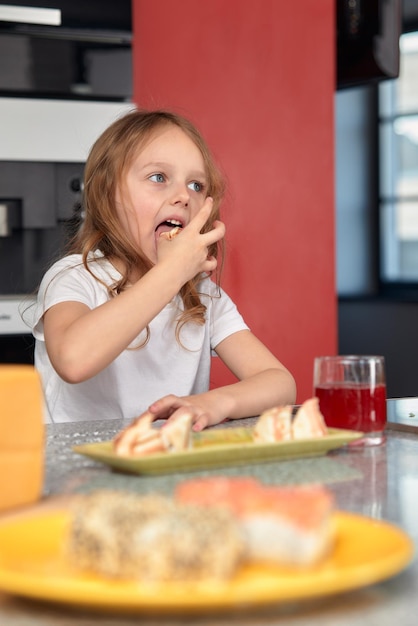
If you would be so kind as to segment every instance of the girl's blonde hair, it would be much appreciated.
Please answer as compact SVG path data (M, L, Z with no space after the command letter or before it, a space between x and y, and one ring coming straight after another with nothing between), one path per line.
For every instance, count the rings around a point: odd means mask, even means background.
M195 126L187 119L173 112L162 110L149 111L136 109L118 119L105 130L92 147L85 166L83 200L84 220L79 231L69 247L69 252L82 254L83 264L89 272L88 255L96 250L100 250L104 257L110 259L118 258L123 268L121 279L110 288L110 295L114 296L125 289L132 271L139 269L142 276L152 267L152 262L131 241L119 219L115 204L117 186L123 186L123 178L134 159L157 131L166 126L174 125L180 128L194 143L202 154L207 178L207 196L213 197L213 206L211 215L201 232L206 232L212 229L214 221L219 219L219 207L225 191L224 179L214 161L205 140ZM180 292L184 307L178 321L177 336L184 323L191 321L204 324L205 307L201 302L197 288L202 275L197 275L183 286ZM223 244L214 243L208 250L209 255L223 258Z

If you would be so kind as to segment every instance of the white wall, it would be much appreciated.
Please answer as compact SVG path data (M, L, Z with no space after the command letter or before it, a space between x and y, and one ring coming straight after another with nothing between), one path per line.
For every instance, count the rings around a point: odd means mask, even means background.
M105 128L117 118L132 108L132 103L123 103L36 99L22 98L0 98L0 160L15 161L80 162L84 162L92 144Z

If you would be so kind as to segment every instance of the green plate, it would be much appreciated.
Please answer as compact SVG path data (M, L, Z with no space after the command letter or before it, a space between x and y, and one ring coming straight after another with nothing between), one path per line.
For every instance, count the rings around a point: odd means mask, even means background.
M80 445L73 448L75 452L108 465L117 470L129 473L148 475L174 473L242 465L250 463L260 463L323 455L329 451L343 446L362 437L363 433L356 431L329 428L329 434L323 437L272 443L254 443L252 439L252 428L228 428L209 430L193 434L193 446L189 451L157 453L139 457L118 456L113 451L112 441Z

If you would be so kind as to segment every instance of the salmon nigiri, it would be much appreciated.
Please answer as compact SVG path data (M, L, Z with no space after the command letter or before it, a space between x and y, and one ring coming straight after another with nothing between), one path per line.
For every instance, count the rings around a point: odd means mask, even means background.
M321 485L293 486L266 486L252 478L231 478L219 476L208 478L187 480L178 485L175 492L175 498L181 502L228 508L239 521L246 537L249 560L267 561L283 565L310 566L316 564L331 550L334 540L333 512L334 508L334 499L331 493Z

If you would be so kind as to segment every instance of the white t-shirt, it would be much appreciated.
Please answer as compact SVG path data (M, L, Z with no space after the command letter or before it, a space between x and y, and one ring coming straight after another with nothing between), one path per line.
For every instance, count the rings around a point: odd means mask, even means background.
M45 275L41 283L33 315L32 330L35 340L35 366L40 373L44 390L46 410L46 420L54 422L79 421L91 419L132 419L142 413L154 401L168 394L184 396L208 391L212 351L224 339L234 333L248 328L231 299L208 278L200 284L201 299L206 308L206 320L204 325L189 323L183 326L180 335L181 345L175 337L176 320L183 305L180 296L175 298L149 323L150 339L146 345L138 349L125 349L108 367L92 378L79 384L70 384L63 381L52 367L46 350L43 326L43 315L46 310L57 303L68 301L78 301L93 309L109 300L108 290L86 270L81 261L81 255L70 255L55 263ZM112 285L120 276L117 270L99 254L90 263L91 270L107 285ZM141 344L146 336L144 330L131 345L132 348Z

